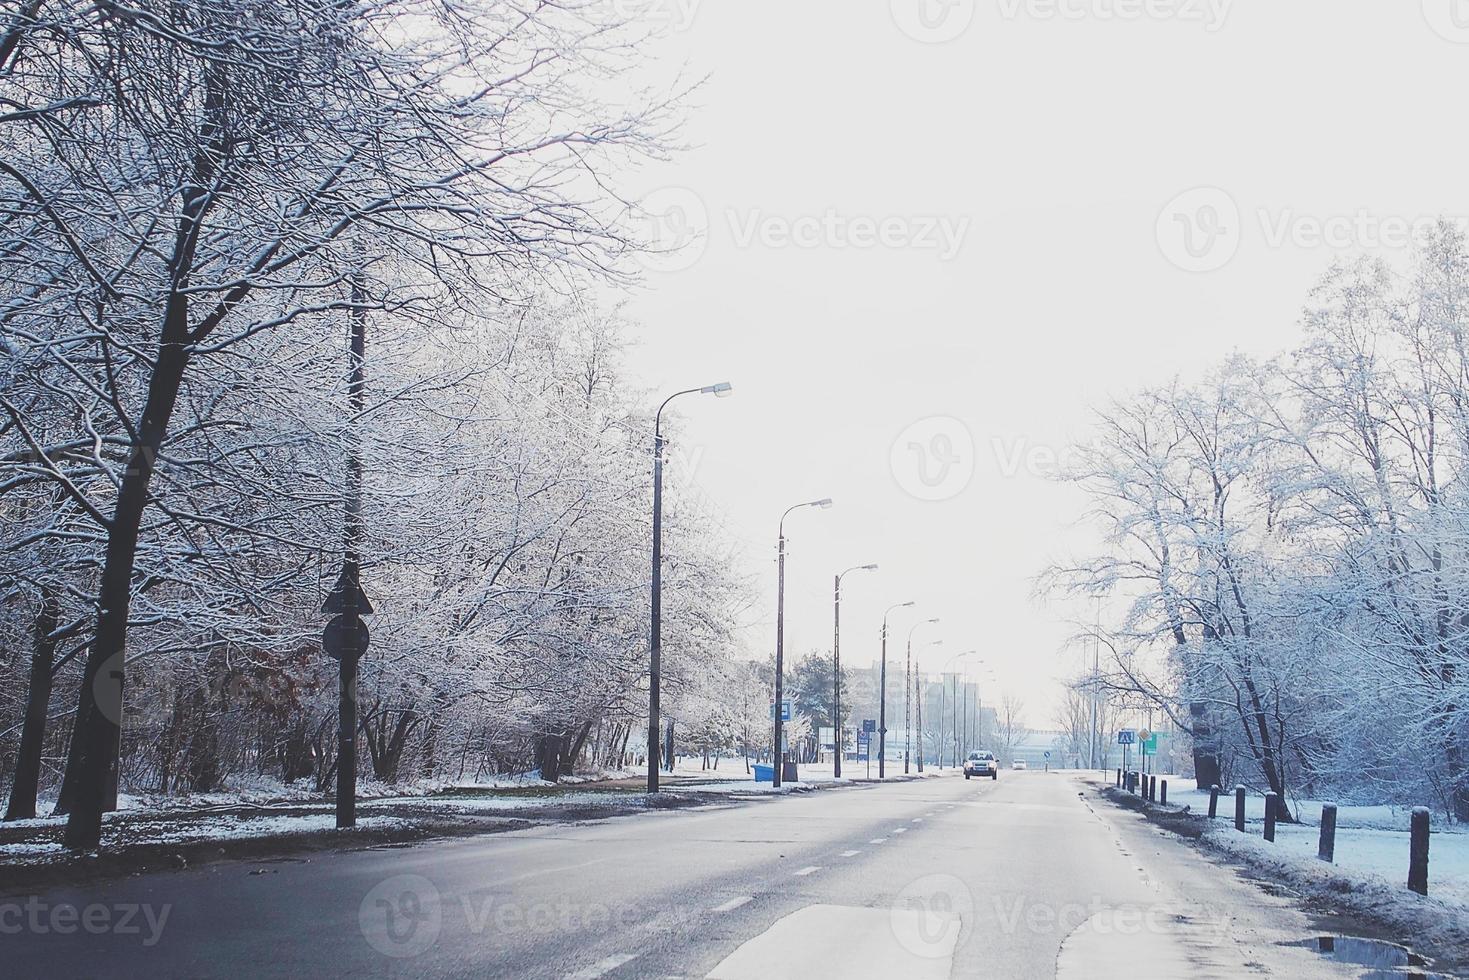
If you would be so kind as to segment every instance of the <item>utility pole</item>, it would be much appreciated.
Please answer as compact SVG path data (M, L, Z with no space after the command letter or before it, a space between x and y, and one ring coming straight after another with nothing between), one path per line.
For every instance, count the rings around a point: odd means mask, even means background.
M834 777L841 778L841 767L844 744L841 708L840 617L842 578L851 571L875 571L879 567L875 564L868 564L847 569L835 576L834 589L833 687L833 700L834 758Z
M888 621L890 615L895 609L912 607L916 604L913 600L891 606L884 613L881 634L880 692L879 701L879 746L878 755L880 780L885 778L886 718L886 678L887 656Z
M652 553L650 628L649 718L647 739L648 755L647 791L651 793L659 791L660 693L661 671L661 577L662 555L662 473L666 441L661 432L661 414L671 401L683 395L699 393L725 397L732 393L732 387L727 381L713 385L680 391L666 398L659 407L655 415L653 482Z
M337 828L355 827L357 699L359 662L371 638L361 616L373 613L373 608L360 584L360 550L363 533L362 504L363 463L361 453L360 425L365 405L365 361L366 297L360 268L354 273L351 283L350 341L348 394L351 417L348 436L344 501L343 562L336 585L323 604L323 612L334 615L323 632L323 652L339 662L338 747L335 811Z
M915 675L915 690L917 733L917 769L920 774L924 772L923 719L923 692L920 676Z
M782 771L784 763L783 742L783 653L786 538L784 534L784 520L795 510L807 507L829 509L833 503L829 497L795 505L786 510L779 523L778 544L778 572L777 627L774 690L774 737L773 741L774 757L773 788L779 788L782 784Z

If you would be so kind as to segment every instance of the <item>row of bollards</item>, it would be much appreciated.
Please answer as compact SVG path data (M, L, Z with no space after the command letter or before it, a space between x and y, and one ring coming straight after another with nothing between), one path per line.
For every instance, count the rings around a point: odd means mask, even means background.
M1136 795L1141 795L1145 801L1157 802L1161 805L1167 805L1167 779L1159 780L1157 776L1131 771L1124 772L1120 767L1116 772L1116 786Z
M1410 859L1407 885L1409 889L1421 895L1428 895L1428 870L1430 827L1430 810L1426 807L1415 807L1412 812L1410 827ZM1319 832L1318 859L1330 863L1334 862L1338 809L1337 804L1323 804ZM1279 813L1278 794L1268 791L1265 795L1264 840L1274 843ZM1238 784L1235 788L1235 804L1234 823L1236 831L1245 832L1246 787ZM1210 786L1209 819L1216 819L1220 786ZM1166 803L1166 781L1163 798Z

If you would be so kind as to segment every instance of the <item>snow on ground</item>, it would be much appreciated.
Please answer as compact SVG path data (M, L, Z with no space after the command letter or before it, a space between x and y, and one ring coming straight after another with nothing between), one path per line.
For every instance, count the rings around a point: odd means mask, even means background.
M252 817L224 816L150 820L146 822L111 821L104 827L103 850L109 850L122 846L183 844L336 831L334 813ZM19 864L66 856L68 852L60 843L48 841L0 843L0 858ZM409 826L409 821L389 816L360 817L357 824L360 829L391 829Z
M1344 870L1376 875L1405 887L1409 860L1409 826L1411 808L1382 805L1369 806L1339 805L1334 864ZM1439 812L1430 840L1430 893L1469 907L1469 835L1462 827L1446 825ZM1304 800L1292 801L1300 824L1278 824L1275 846L1286 854L1305 860L1316 861L1322 801ZM1246 795L1246 832L1250 836L1263 838L1264 796L1256 792ZM1189 805L1194 813L1207 813L1209 792L1193 789L1170 792L1169 804ZM1230 835L1241 836L1233 828L1234 798L1232 791L1220 796L1218 819ZM1170 791L1174 785L1193 786L1187 777L1169 777Z
M1339 805L1333 867L1355 879L1376 878L1405 891L1409 859L1409 824L1411 808L1382 805ZM1329 867L1317 859L1322 801L1292 800L1300 824L1278 824L1275 845L1263 842L1264 796L1253 792L1246 795L1246 833L1241 834L1233 828L1234 796L1232 790L1220 794L1216 826L1209 829L1210 840L1229 850L1245 850L1253 858L1279 857L1310 869ZM1463 827L1446 825L1442 813L1437 813L1430 840L1429 894L1469 910L1469 834ZM1169 806L1189 806L1192 813L1208 814L1209 792L1196 789L1190 777L1158 774L1169 781Z

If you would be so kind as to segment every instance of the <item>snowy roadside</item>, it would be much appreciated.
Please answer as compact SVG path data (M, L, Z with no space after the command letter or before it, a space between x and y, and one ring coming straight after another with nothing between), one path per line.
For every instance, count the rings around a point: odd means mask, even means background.
M117 812L106 815L99 853L77 856L62 846L65 817L46 817L0 824L0 880L8 888L195 865L213 860L278 858L305 852L336 850L501 832L541 823L575 822L718 804L851 785L821 772L802 773L802 781L775 789L736 770L718 774L683 769L665 780L663 792L652 796L643 790L644 773L597 773L550 783L527 776L467 784L428 783L394 787L368 785L358 804L356 829L337 830L332 802L304 787L265 783L224 792L165 799L124 797Z
M1316 858L1317 826L1278 824L1275 843L1263 840L1263 803L1247 807L1246 833L1235 830L1232 820L1232 798L1221 798L1218 818L1207 818L1207 793L1173 792L1166 808L1116 789L1109 780L1083 775L1105 800L1138 811L1163 828L1194 840L1206 851L1247 868L1251 876L1270 887L1298 895L1308 910L1363 922L1401 944L1431 956L1442 968L1469 969L1469 861L1466 856L1469 834L1434 831L1430 851L1430 896L1420 896L1406 889L1407 833L1380 827L1338 827L1335 864L1329 864ZM1359 817L1366 822L1391 825L1396 819L1387 807L1365 807ZM1303 817L1310 818L1312 806L1299 807Z

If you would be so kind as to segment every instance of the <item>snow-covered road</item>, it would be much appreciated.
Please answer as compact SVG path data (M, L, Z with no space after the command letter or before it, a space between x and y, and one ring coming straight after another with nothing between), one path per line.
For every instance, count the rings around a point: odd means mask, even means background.
M1316 935L1304 916L1127 812L1098 801L1080 781L1054 773L1006 773L996 782L944 778L625 817L585 825L551 826L473 839L311 857L310 861L227 863L34 896L0 898L0 923L24 921L4 937L7 976L400 976L816 978L1069 977L1348 976L1302 948L1286 945ZM157 933L81 928L88 910L145 908ZM69 906L76 908L58 929L53 913Z

